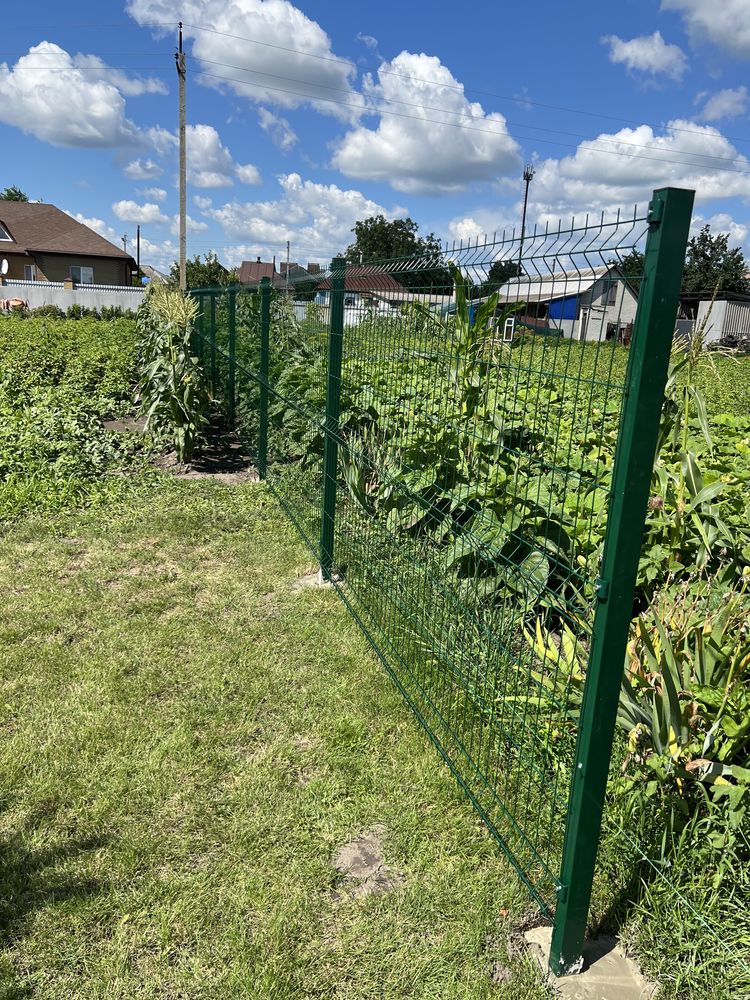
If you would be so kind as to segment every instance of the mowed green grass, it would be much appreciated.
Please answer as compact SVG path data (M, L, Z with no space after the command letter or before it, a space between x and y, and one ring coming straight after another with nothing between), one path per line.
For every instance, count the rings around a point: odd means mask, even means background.
M525 891L416 724L333 591L292 586L313 564L272 497L260 483L233 487L169 480L111 509L22 520L6 534L0 558L1 691L0 696L0 935L0 998L86 998L394 998L539 998L548 996L528 956L508 945L509 933L532 910ZM391 892L356 898L332 862L340 844L382 825L384 863L400 876Z

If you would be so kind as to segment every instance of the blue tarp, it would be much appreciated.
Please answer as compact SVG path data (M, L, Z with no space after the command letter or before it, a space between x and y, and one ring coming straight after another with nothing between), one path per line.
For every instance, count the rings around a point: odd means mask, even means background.
M578 295L570 296L550 301L548 312L548 318L556 320L576 320L578 312Z

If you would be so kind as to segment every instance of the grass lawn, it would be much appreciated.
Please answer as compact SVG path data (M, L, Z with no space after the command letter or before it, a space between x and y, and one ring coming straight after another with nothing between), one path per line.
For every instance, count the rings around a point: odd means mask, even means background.
M540 998L548 995L528 957L508 945L509 933L531 909L526 893L413 719L333 592L293 585L313 565L265 486L165 481L106 510L23 519L7 533L0 559L2 654L0 786L1 913L0 998L72 998L394 998ZM371 832L381 844L385 875L363 883L337 870L333 860L346 842Z

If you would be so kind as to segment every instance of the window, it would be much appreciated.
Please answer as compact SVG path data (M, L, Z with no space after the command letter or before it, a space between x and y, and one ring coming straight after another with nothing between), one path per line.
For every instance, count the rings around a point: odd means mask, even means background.
M36 266L32 264L30 265L26 264L28 265L24 265L24 279L28 281L36 281Z
M93 284L94 277L92 267L80 266L74 265L76 266L70 266L70 278L78 284Z
M503 337L503 342L509 342L513 340L515 323L515 318L512 316L506 319L504 324Z
M13 242L13 240L6 229L0 223L0 241Z
M617 286L616 282L611 282L608 288L607 299L607 306L613 306L616 304L617 294Z

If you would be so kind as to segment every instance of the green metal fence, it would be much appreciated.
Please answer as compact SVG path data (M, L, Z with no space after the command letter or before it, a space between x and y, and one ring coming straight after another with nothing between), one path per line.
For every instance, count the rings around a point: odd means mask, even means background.
M322 275L315 303L297 303L264 283L257 291L212 289L193 292L201 306L196 337L212 387L279 499L415 714L541 909L555 919L550 966L558 974L580 968L644 518L694 193L667 189L655 192L647 213L525 233L522 250L515 236L455 246L441 255L352 266L339 259ZM645 266L634 275L632 251L645 241Z

